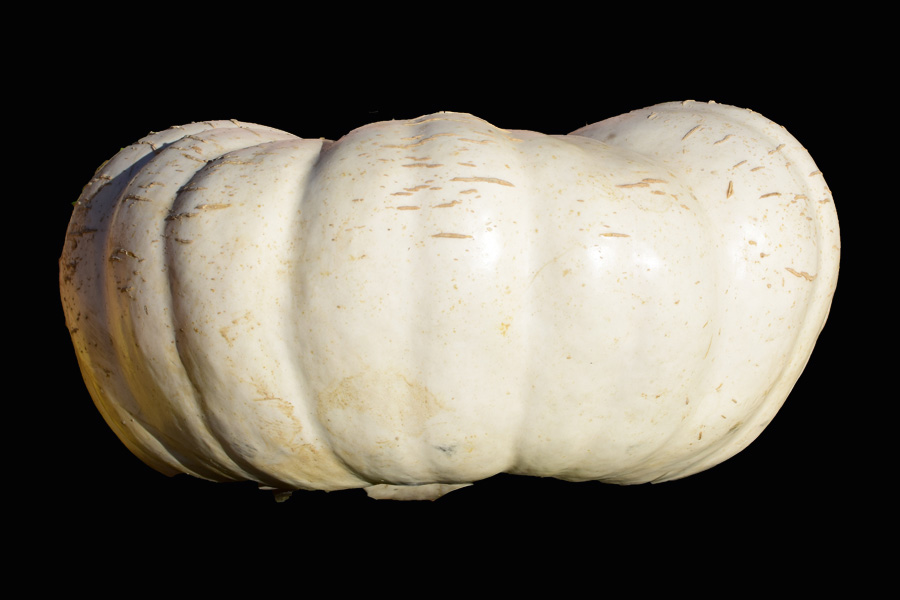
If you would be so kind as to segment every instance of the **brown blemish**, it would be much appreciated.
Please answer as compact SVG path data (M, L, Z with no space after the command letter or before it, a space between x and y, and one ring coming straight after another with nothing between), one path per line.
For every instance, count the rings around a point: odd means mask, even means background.
M469 235L454 233L447 233L444 232L432 235L431 237L436 238L443 238L460 239L465 239L474 237Z
M150 198L145 197L134 194L129 194L122 198L123 201L128 200L138 201L143 202L153 202Z
M650 178L645 178L639 182L624 184L620 184L615 187L624 188L647 187L655 183L667 183L667 181L665 180Z
M427 143L433 140L438 137L445 136L449 136L454 134L448 133L438 133L423 139L417 142L412 143L403 145L386 145L383 147L390 148L409 148L418 147ZM445 119L432 119L435 120L447 120ZM428 122L426 121L421 121L421 123ZM418 139L416 138L406 138L409 139Z
M683 136L681 141L685 140L696 132L703 127L701 125L697 125L690 130Z
M456 177L450 180L452 181L469 182L478 182L491 183L511 187L515 187L513 183L502 179L489 177Z
M139 262L143 262L143 259L139 258L134 252L127 250L123 248L119 248L110 256L109 261L118 261L122 259L117 255L123 255L138 260Z
M816 277L816 275L810 275L809 273L802 271L797 271L789 267L784 268L790 273L795 276L803 278L809 281L813 281Z

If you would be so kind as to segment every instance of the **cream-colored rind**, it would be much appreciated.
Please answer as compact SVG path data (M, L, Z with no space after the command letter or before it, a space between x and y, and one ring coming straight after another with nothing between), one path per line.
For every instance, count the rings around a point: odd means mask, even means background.
M750 111L711 103L669 103L601 122L564 136L501 129L468 114L445 113L363 126L335 142L303 139L268 127L229 121L197 123L151 135L121 152L97 171L75 207L60 265L60 284L67 322L88 389L105 419L135 455L165 474L184 472L214 480L252 480L277 490L366 488L373 497L431 497L501 472L628 484L679 478L710 467L740 451L770 422L800 375L826 318L836 283L840 246L834 202L809 153L781 127Z

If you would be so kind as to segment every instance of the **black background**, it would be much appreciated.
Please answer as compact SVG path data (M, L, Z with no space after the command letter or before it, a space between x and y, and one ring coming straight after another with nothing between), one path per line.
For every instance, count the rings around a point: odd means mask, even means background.
M12 295L30 312L10 376L29 391L14 393L21 416L12 427L17 443L15 488L33 545L89 555L98 570L140 556L144 569L161 544L174 572L200 557L227 555L209 578L228 579L233 565L275 557L311 568L320 561L340 564L348 576L375 559L430 556L430 566L458 563L462 544L470 569L462 580L516 555L527 576L546 572L553 556L578 554L563 572L582 578L615 578L615 565L690 556L703 563L752 554L762 563L796 573L798 555L846 556L861 533L876 533L870 520L883 490L869 472L875 454L870 425L875 399L883 403L865 332L890 327L871 308L868 244L878 223L863 224L867 198L859 168L867 121L880 110L878 86L862 67L882 59L876 50L829 33L829 28L854 25L835 16L816 29L782 14L762 14L750 22L719 15L710 24L679 11L622 17L581 12L526 16L521 23L462 9L373 21L382 13L328 16L266 14L252 10L227 14L144 16L40 39L52 49L52 59L29 59L17 97L23 129L16 142L28 152L27 191L18 198L30 221L15 264L25 270ZM57 265L72 204L99 164L146 133L193 121L230 118L277 127L300 136L334 139L373 120L412 118L439 110L470 112L500 127L563 134L593 122L662 101L709 100L750 108L783 125L810 151L833 191L842 229L842 270L831 314L809 363L781 412L753 445L719 466L678 482L627 487L500 475L432 502L375 502L361 491L299 492L282 504L250 484L220 484L158 474L130 454L101 420L82 382L59 303ZM401 587L406 577L399 566L379 577ZM446 589L461 584L460 577L436 578ZM90 582L98 571L85 570L78 577Z

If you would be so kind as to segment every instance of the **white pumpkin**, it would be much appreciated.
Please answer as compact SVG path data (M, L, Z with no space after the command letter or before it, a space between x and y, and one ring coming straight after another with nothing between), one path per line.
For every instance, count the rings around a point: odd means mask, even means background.
M335 142L306 139L263 126L225 121L196 123L153 134L124 149L98 171L76 203L59 269L66 319L87 387L107 422L138 457L165 474L186 473L213 480L252 480L275 490L365 488L374 497L431 498L500 472L630 484L681 478L720 463L748 445L773 418L802 372L828 313L838 274L839 238L835 208L824 179L803 147L785 129L748 110L712 103L685 102L655 105L560 136L500 129L469 114L445 113L363 126Z

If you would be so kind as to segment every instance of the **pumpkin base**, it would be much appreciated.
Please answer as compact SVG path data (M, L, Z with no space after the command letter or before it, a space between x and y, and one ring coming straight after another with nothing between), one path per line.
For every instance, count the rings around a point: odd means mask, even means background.
M386 499L391 500L435 500L448 493L455 490L472 485L471 483L453 484L449 484L431 483L433 484L415 485L401 485L379 484L364 488L369 497L380 500Z

